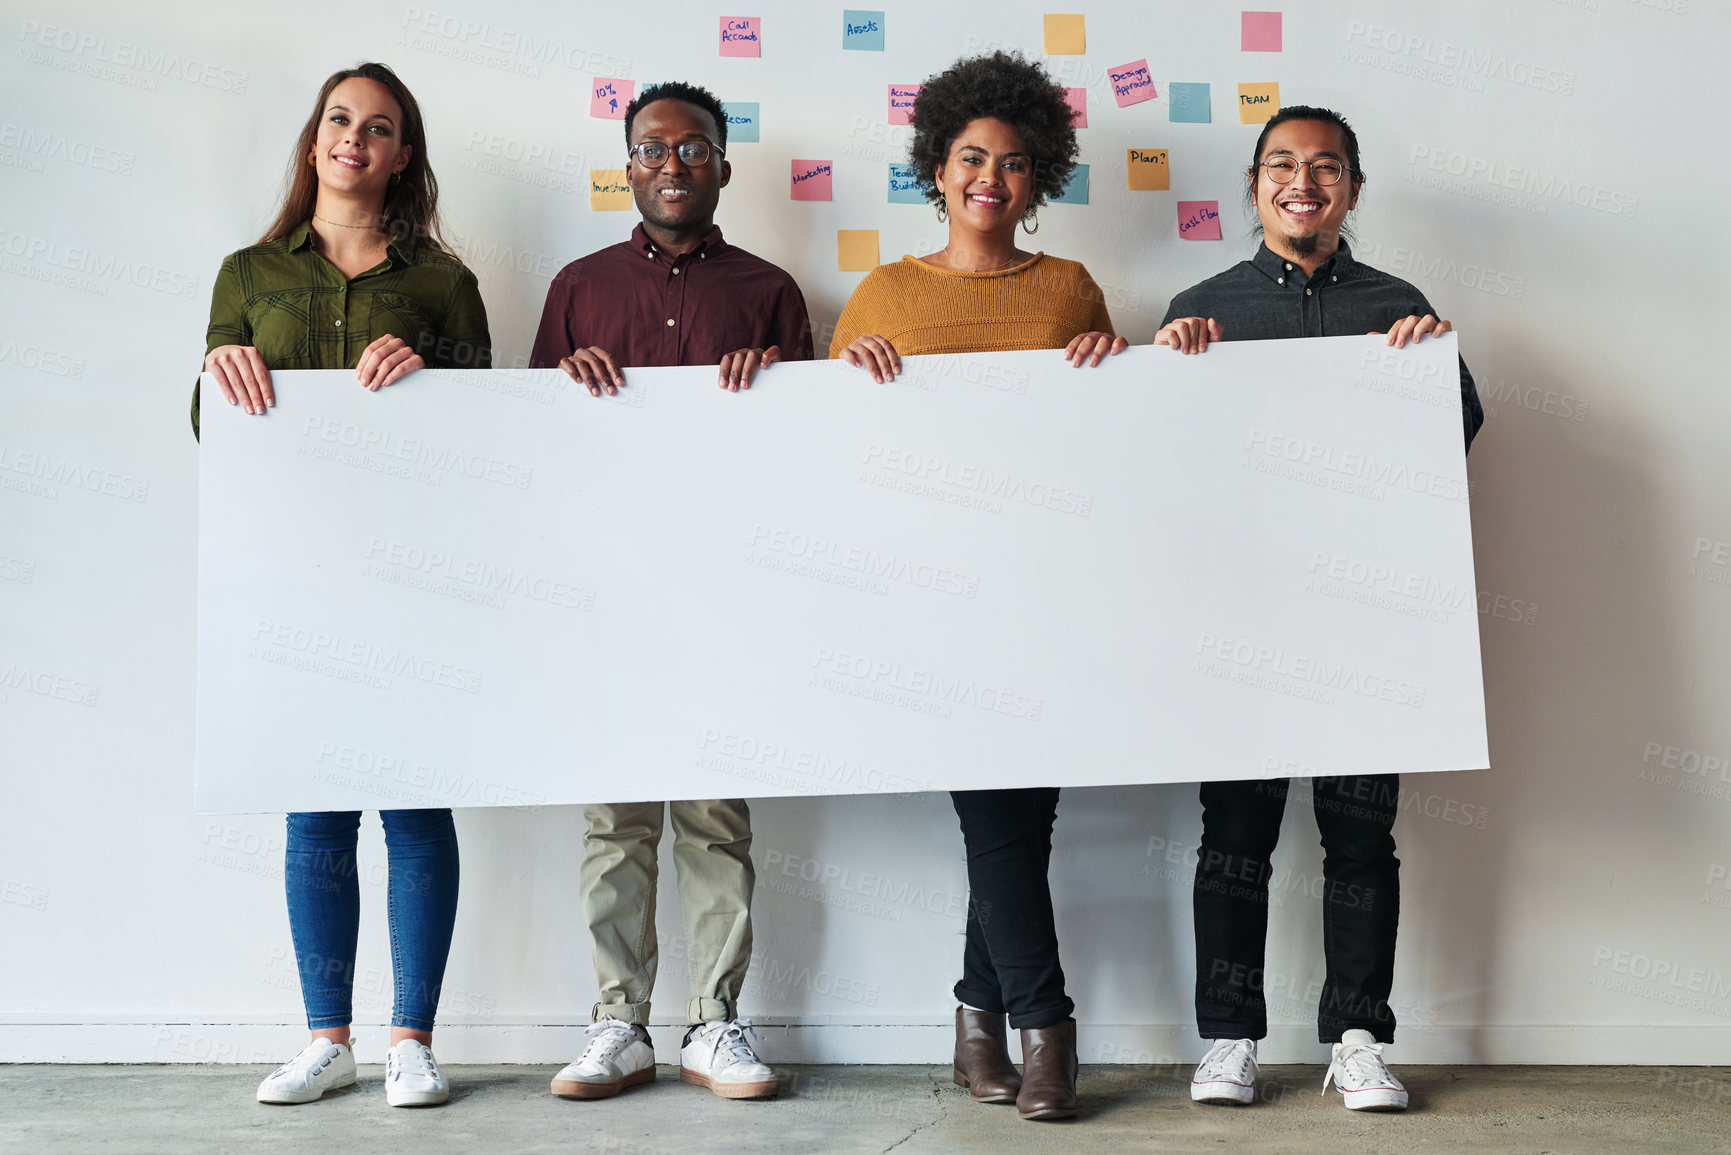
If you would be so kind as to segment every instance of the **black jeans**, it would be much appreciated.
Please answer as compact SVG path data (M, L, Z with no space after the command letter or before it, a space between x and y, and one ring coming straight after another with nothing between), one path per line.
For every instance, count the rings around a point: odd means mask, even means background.
M1072 1016L1075 1006L1065 993L1048 878L1051 839L1059 793L1057 787L951 792L966 846L970 890L961 981L953 988L956 999L979 1010L1008 1014L1011 1029L1037 1029L1057 1025Z
M1389 1006L1399 913L1399 868L1392 831L1399 804L1398 775L1319 777L1313 780L1314 810L1325 854L1321 886L1326 972L1318 1007L1319 1041L1333 1044L1349 1029L1369 1030L1381 1043L1392 1043L1396 1020ZM1193 897L1197 966L1195 1000L1199 1032L1203 1038L1264 1038L1267 1033L1266 987L1291 990L1291 983L1266 983L1264 972L1271 856L1277 843L1289 782L1282 780L1203 783L1203 826Z

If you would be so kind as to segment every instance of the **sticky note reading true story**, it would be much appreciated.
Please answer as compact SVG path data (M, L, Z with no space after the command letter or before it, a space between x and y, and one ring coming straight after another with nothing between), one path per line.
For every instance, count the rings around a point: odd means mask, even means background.
M837 271L869 271L876 268L879 263L879 235L877 230L837 230Z
M1241 51L1282 52L1282 13L1278 11L1242 11L1241 16Z
M726 57L760 57L760 33L761 17L732 17L722 16L720 20L719 45L719 55Z
M624 169L607 169L603 170L590 170L590 210L595 211L616 211L633 209L634 203Z
M902 85L890 84L888 88L888 124L893 125L910 125L913 106L921 85Z
M928 203L924 187L918 179L917 172L914 166L892 163L888 165L888 203L924 205Z
M855 10L844 10L842 48L846 50L877 51L885 51L885 14L881 11Z
M597 118L622 120L633 95L634 81L624 79L597 77L592 80L590 115Z
M1124 107L1154 98L1157 93L1145 58L1125 65L1108 68L1108 76L1118 107Z
M828 201L832 199L833 162L829 160L794 159L791 163L790 197L794 200L807 201Z
M1169 108L1169 121L1176 123L1210 123L1210 86L1206 83L1171 82L1168 86Z
M1085 51L1084 14L1048 14L1043 15L1043 49L1045 55L1082 55Z
M1180 240L1218 240L1222 238L1217 201L1181 201L1176 202Z
M1081 204L1085 205L1089 203L1089 164L1077 163L1066 181L1061 194L1051 199L1052 203Z
M1165 149L1128 149L1127 154L1127 186L1129 190L1148 191L1168 190L1170 186L1168 155Z
M727 144L760 142L760 107L758 102L723 102L723 111L726 122Z
M1239 124L1261 124L1267 122L1280 108L1279 86L1276 82L1238 84L1238 102Z
M1079 129L1087 127L1087 89L1083 87L1067 87L1064 89L1066 102L1070 107L1074 115L1073 127Z

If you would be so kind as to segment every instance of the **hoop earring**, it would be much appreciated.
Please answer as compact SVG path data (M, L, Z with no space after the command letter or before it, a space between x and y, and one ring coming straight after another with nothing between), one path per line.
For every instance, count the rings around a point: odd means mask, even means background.
M1038 231L1038 226L1037 211L1031 211L1023 216L1021 223L1022 227L1027 235L1032 235ZM1033 227L1029 227L1029 220L1033 220Z
M395 186L399 184L401 179L401 171L392 173L389 183L391 186Z
M936 212L937 218L940 223L947 223L947 202L941 199L937 205Z

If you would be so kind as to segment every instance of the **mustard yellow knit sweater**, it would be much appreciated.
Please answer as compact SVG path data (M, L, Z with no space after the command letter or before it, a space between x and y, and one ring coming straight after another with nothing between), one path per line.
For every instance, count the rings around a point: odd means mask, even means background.
M1040 254L1019 265L990 272L961 272L936 267L910 255L872 270L857 286L841 315L828 354L833 359L858 336L874 334L885 337L901 355L1027 350L1065 347L1076 334L1092 331L1115 333L1100 290L1081 263Z

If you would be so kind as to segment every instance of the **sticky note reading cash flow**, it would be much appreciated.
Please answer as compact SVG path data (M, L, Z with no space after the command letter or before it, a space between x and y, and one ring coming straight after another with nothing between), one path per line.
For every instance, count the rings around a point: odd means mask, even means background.
M837 230L838 271L870 271L879 265L879 235L877 230L844 230Z
M635 206L624 168L600 170L590 170L590 210L595 211L607 211L630 210Z
M1177 201L1177 216L1180 240L1222 240L1217 201L1181 201Z
M719 55L726 57L760 57L760 31L761 17L720 17Z
M1211 118L1210 101L1210 86L1206 83L1193 83L1173 82L1168 84L1169 110L1169 121L1176 123L1210 123Z
M1118 107L1124 107L1148 100L1156 97L1156 90L1145 59L1108 69L1108 75Z
M1089 203L1089 164L1077 163L1066 181L1062 191L1057 197L1051 198L1053 203L1078 204L1085 205Z
M1083 87L1068 87L1064 89L1066 102L1074 113L1073 128L1087 128L1087 89Z
M1262 124L1269 120L1280 109L1279 86L1277 82L1238 84L1238 100L1239 124Z
M910 124L913 105L921 86L917 85L902 85L890 84L888 88L888 123L893 126Z
M759 102L723 102L723 111L726 122L726 133L728 146L738 143L756 143L760 141L760 123Z
M846 50L885 51L885 17L883 11L844 10L842 48Z
M590 110L591 117L608 119L623 120L626 107L632 99L634 82L630 80L597 77L592 80L592 94Z
M1082 55L1085 51L1084 14L1052 14L1048 13L1043 15L1043 49L1045 55Z
M833 164L831 160L812 160L796 159L791 162L791 178L790 195L792 200L809 201L828 201L832 199L832 186Z
M1282 13L1278 11L1242 11L1241 16L1241 51L1282 52Z
M1170 189L1167 149L1128 149L1127 154L1127 186L1129 190L1148 191L1161 191Z
M928 203L924 187L918 179L916 170L913 166L891 163L888 167L888 203L924 205Z

